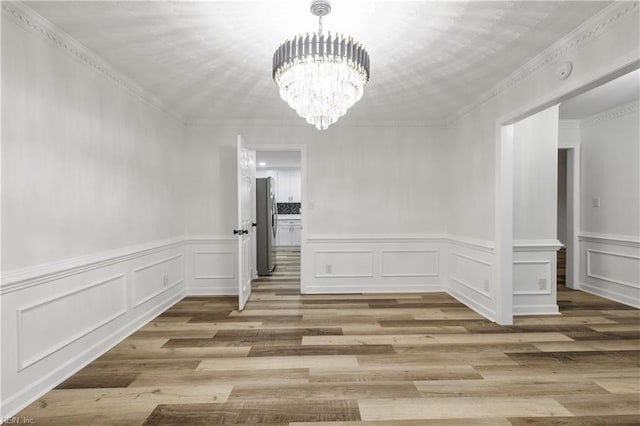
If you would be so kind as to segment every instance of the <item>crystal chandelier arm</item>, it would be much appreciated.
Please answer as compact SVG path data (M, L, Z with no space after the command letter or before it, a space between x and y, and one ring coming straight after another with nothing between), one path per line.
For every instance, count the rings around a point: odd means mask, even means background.
M315 57L318 53L317 46L318 48L317 37L315 33L314 32L311 42L311 55Z

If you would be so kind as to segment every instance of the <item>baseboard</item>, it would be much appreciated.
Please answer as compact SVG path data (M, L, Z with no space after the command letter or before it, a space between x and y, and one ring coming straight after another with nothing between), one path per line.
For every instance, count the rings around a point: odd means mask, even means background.
M361 286L363 287L352 286L348 287L340 286L334 286L328 285L324 286L318 285L307 285L305 288L304 294L358 294L375 293L379 294L390 293L427 293L446 292L444 285L428 285L400 286L366 285Z
M237 296L238 294L237 289L231 290L219 291L221 290L216 288L212 289L199 289L189 288L186 295L188 297L195 296L193 297L202 296Z
M623 304L639 309L640 309L640 301L636 298L630 297L610 290L599 288L598 287L583 283L580 283L579 290L617 302Z
M449 288L446 291L449 295L484 317L494 322L496 321L496 315L495 310L483 305L459 292L453 289Z
M535 305L531 306L513 306L513 316L536 315L560 315L559 309L557 305Z

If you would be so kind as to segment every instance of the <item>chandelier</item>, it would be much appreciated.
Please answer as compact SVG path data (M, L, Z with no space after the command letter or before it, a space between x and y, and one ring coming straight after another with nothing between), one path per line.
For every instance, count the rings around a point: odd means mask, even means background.
M280 96L302 117L319 130L326 129L346 113L348 109L361 99L370 74L369 56L363 46L352 39L339 35L332 36L330 32L325 36L322 30L322 18L331 11L330 1L326 0L313 0L310 9L312 13L319 18L319 30L310 37L308 33L304 36L300 35L284 42L274 53L272 78L279 88Z

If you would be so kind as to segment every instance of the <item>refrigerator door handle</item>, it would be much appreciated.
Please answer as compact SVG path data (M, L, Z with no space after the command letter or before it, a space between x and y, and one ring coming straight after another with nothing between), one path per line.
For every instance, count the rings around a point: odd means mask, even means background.
M272 229L273 237L276 238L277 228L278 223L277 204L275 197L272 197Z

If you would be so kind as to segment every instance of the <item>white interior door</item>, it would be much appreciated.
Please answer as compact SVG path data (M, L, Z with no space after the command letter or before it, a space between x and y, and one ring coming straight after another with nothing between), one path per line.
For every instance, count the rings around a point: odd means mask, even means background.
M255 204L251 198L253 194L255 179L255 151L246 150L243 146L242 136L238 135L237 142L237 180L238 186L237 190L238 198L238 227L233 233L238 236L238 284L239 310L243 309L251 294L251 289L253 253L252 236L254 232L252 225L256 213L251 210L255 209Z

